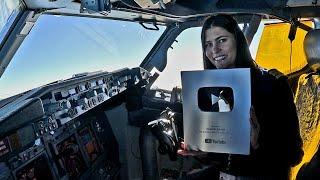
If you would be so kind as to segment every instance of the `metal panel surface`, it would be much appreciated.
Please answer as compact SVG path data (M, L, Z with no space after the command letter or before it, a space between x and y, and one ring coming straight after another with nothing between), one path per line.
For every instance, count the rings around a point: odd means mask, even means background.
M246 68L240 68L236 69L225 69L215 70L193 71L181 71L183 104L184 138L185 143L189 150L197 150L208 152L226 153L235 154L249 154L250 148L250 129L249 114L251 103L251 92L250 69ZM205 87L229 87L233 90L234 104L233 109L228 112L207 112L201 111L198 105L198 94L199 89Z
M287 6L290 7L300 7L307 6L305 7L312 6L319 6L319 3L315 0L302 0L304 1L300 0L288 0L287 2Z

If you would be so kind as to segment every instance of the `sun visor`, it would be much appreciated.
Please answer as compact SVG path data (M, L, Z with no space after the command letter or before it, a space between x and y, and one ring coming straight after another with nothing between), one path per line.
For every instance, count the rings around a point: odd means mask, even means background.
M259 45L256 58L256 62L261 66L265 68L270 69L274 68L280 71L285 74L289 74L293 72L297 71L301 69L307 65L307 63L303 48L303 42L307 31L297 28L295 39L292 42L292 48L291 43L288 37L290 29L290 23L276 23L274 24L266 24L263 31ZM303 21L302 23L310 27L314 26L313 25L312 21Z

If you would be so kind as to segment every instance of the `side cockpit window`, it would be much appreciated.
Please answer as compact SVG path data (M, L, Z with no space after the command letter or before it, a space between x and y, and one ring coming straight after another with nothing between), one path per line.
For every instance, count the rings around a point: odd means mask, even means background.
M167 63L166 68L161 72L157 72L161 74L154 83L152 88L157 89L162 89L171 90L175 87L181 87L181 76L180 72L182 71L203 70L203 62L201 42L201 27L194 27L185 30L178 36L176 40L168 50L167 53ZM257 49L261 35L263 26L260 26L250 46L250 51L253 58L255 58ZM238 24L241 29L243 28L243 24Z
M2 42L5 37L18 14L20 5L20 1L18 0L1 0L0 3L0 43L2 43Z
M158 88L162 89L171 90L177 86L181 87L181 77L180 72L183 71L199 70L203 69L202 57L201 38L200 40L201 28L199 27L195 27L191 28L185 30L178 36L176 40L168 50L167 53L167 63L166 68L162 71L164 72L160 72L159 71L160 75L153 85L153 88L157 89Z

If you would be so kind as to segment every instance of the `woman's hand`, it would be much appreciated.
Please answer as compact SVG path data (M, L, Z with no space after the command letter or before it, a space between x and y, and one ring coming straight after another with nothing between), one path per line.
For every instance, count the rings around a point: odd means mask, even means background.
M251 145L253 149L257 149L259 147L258 136L259 138L260 128L260 124L258 122L253 106L251 106L250 111L250 119L249 117L250 121L251 128L250 139Z
M184 142L183 140L180 145L180 149L178 149L177 153L182 156L200 156L208 154L206 153L208 152L198 151L190 150Z

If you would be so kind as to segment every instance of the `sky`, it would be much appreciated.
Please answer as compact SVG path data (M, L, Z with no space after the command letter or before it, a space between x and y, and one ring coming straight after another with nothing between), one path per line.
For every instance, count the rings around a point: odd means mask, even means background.
M38 20L29 34L23 42L6 70L0 80L0 99L8 97L31 89L57 80L66 79L77 73L89 72L101 70L110 71L126 67L137 67L151 49L164 30L164 27L160 27L160 31L152 31L142 28L139 24L119 21L67 16L43 15ZM180 71L185 70L198 70L202 69L202 56L200 38L200 34L201 28L193 28L183 32L177 39L179 43L174 43L167 53L168 57L167 68L161 74L160 78L155 82L154 87L171 90L174 86L181 86L180 77ZM250 48L254 58L258 43L258 38L255 38ZM261 27L256 36L261 35Z
M47 15L42 15L38 20L29 34L25 39L14 56L9 65L0 79L0 98L4 98L57 80L66 79L77 73L90 72L102 70L111 71L126 67L138 67L142 60L151 49L164 30L161 26L159 31L152 31L144 29L140 24L136 23L108 20L78 17Z

